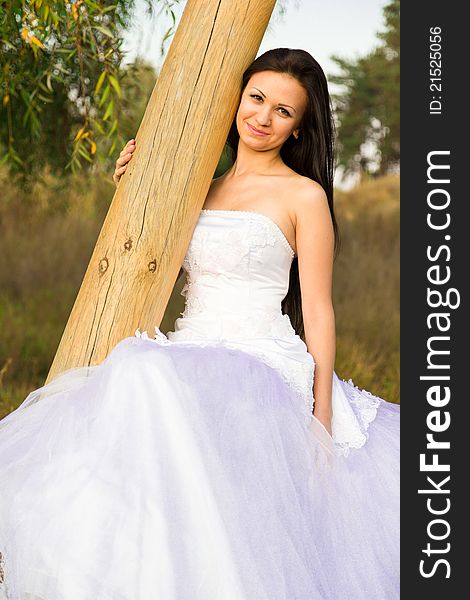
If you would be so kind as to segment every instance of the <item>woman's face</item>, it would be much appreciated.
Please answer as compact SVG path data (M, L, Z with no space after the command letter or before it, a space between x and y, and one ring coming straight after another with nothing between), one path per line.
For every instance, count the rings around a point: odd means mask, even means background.
M254 74L247 83L242 95L236 118L236 122L241 141L254 149L265 150L281 147L291 134L297 134L302 117L307 104L307 94L305 90L297 80L289 75L270 71L263 71Z

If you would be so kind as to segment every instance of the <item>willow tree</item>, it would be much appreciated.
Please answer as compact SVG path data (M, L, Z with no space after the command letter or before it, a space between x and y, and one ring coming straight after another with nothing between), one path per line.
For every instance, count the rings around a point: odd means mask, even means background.
M11 171L24 175L34 173L47 164L57 171L78 169L112 158L123 142L119 127L122 95L120 80L123 51L123 33L132 24L135 0L7 0L0 4L0 159L9 165ZM175 19L174 6L182 0L146 0L146 11L166 13L171 24L164 37L163 47L174 31Z

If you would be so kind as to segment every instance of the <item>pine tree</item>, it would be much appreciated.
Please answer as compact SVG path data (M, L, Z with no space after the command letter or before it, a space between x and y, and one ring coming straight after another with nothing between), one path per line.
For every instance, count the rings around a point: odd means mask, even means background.
M375 49L365 56L352 62L335 55L331 58L341 69L341 74L329 77L330 81L343 87L343 92L332 95L338 127L338 165L343 167L345 175L357 173L375 176L398 170L400 155L399 120L400 78L400 0L392 0L384 9L385 30L376 35L382 41Z

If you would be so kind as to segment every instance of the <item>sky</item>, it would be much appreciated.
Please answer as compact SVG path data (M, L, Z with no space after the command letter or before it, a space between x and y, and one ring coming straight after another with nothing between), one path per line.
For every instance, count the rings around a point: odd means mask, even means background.
M277 6L274 11L257 55L271 48L280 47L302 48L310 52L323 68L327 76L337 72L336 65L330 59L332 53L350 59L366 54L379 43L375 33L383 29L383 7L387 4L387 0L283 0L287 13L281 17ZM170 18L162 14L152 20L146 13L146 0L136 0L135 19L133 27L125 34L123 49L127 54L124 62L130 62L137 55L143 56L158 68L161 64L160 45L164 33L171 23ZM182 13L186 2L182 2L174 8L178 21Z

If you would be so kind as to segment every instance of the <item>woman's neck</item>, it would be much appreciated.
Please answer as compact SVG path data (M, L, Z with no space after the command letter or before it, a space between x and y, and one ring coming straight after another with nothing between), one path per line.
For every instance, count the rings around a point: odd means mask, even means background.
M278 148L261 152L248 147L243 142L239 141L236 160L230 170L230 177L236 178L242 176L253 174L262 175L270 175L274 174L285 166L279 154Z

